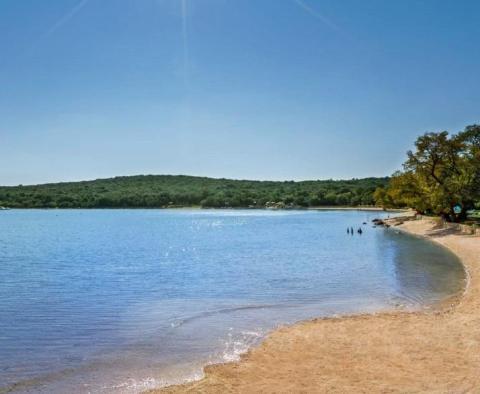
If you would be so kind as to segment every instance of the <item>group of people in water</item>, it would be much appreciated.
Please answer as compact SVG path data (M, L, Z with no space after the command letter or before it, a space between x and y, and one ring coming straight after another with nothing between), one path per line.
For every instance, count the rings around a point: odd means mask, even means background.
M347 233L352 235L354 234L354 230L353 227L349 227L351 228L347 228ZM360 228L358 228L357 232L358 234L362 234L363 232L364 231Z

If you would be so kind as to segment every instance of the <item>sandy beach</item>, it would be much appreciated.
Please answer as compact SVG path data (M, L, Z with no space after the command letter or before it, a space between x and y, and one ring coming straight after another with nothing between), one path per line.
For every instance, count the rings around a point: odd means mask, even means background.
M463 295L447 302L440 308L411 313L401 312L319 319L301 323L275 331L258 347L245 354L240 362L215 365L206 367L204 380L154 391L154 393L290 393L294 392L311 393L325 392L332 393L401 393L423 392L434 393L461 393L480 392L480 237L467 235L437 227L434 221L425 219L406 222L397 228L420 236L424 236L452 250L462 261L468 274L468 283Z

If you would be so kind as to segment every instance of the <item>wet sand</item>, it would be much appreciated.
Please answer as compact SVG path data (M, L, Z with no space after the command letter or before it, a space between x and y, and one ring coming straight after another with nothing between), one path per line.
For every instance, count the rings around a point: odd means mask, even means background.
M417 392L440 393L463 393L480 392L480 237L466 235L436 227L434 220L408 221L398 227L393 227L387 231L398 229L429 238L452 250L463 261L469 278L464 295L447 302L440 308L412 313L398 312L348 317L318 319L301 323L275 331L258 347L245 354L239 362L205 367L205 378L200 381L153 391L155 393L362 393L410 393Z

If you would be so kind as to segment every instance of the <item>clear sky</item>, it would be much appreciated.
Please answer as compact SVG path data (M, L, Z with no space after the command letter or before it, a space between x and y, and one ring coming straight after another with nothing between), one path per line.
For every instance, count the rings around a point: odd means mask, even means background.
M346 178L388 175L399 168L416 136L426 131L458 131L466 125L480 121L480 1L418 0L389 1L363 0L0 0L0 184L13 185L137 174L183 174L249 179L307 179Z

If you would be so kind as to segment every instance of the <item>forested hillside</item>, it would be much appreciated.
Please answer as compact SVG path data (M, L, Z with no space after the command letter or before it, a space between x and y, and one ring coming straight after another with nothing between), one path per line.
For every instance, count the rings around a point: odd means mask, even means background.
M266 206L283 207L340 206L373 205L373 193L377 187L387 186L388 178L372 178L345 180L303 181L299 182L289 181L280 182L219 179L201 177L160 175L118 177L89 181L26 186L0 187L0 206L24 208L92 208L161 207L187 207L191 206L214 207L254 207L261 208Z

